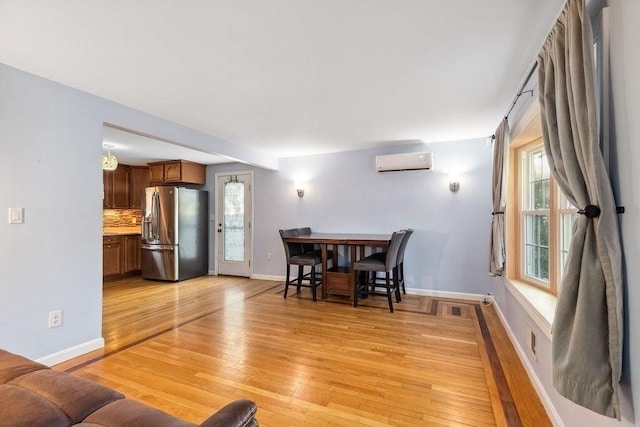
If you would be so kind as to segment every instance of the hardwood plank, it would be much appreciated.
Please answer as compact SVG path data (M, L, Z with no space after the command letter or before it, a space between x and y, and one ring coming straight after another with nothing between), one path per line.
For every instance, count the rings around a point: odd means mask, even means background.
M548 425L537 396L518 391L528 379L514 355L508 352L508 338L490 311L474 302L406 295L393 313L389 313L385 298L368 297L355 309L346 298L312 302L309 289L282 298L283 286L270 282L228 277L206 277L173 284L126 279L104 290L104 326L107 349L57 367L119 390L129 396L197 424L233 399L250 398L258 404L258 419L262 426L304 425L333 426L389 426L443 425L476 426L508 425L502 401L511 399L524 425ZM502 370L503 382L494 380L495 365L488 362L486 345L489 337ZM480 328L477 312L480 308L486 327Z

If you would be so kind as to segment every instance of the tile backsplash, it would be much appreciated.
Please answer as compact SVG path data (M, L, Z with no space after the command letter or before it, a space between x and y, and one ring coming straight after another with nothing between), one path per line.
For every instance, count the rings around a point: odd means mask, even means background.
M130 227L139 225L141 218L141 209L103 209L103 227Z

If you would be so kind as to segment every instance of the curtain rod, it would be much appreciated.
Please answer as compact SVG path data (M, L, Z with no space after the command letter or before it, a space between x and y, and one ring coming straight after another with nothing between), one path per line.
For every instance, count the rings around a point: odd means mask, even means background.
M515 106L519 98L525 93L531 93L533 97L533 90L522 91L531 78L537 67L537 60L532 66L523 82L522 83L519 90L516 95L510 107L504 117L506 119L507 119ZM495 140L495 134L491 135L491 140Z
M504 117L508 119L509 116L516 104L519 98L525 93L531 93L533 97L533 90L522 91L531 78L537 67L537 62L535 62L531 68L528 74L524 80L511 105Z

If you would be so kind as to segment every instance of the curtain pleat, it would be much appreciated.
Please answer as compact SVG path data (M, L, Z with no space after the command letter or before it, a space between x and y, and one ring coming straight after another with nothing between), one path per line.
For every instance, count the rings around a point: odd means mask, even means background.
M580 214L576 219L557 303L553 327L552 354L553 384L560 394L583 406L606 416L620 418L618 388L621 372L623 334L622 313L622 259L615 201L598 142L592 35L584 0L569 0L548 37L538 57L538 82L544 145L552 174L564 194L574 206L583 209L589 204L600 207L600 215L592 218Z
M506 259L505 252L505 227L504 214L506 205L505 198L505 193L503 185L504 180L505 160L505 150L508 145L506 141L508 137L508 120L504 118L495 133L493 157L492 194L492 214L489 267L489 274L497 276L502 276L504 269L504 264Z

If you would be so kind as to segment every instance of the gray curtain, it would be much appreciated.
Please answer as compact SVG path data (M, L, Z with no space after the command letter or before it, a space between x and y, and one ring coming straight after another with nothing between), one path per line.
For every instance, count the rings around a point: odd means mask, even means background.
M501 276L504 270L505 256L505 233L504 229L505 193L503 186L505 155L505 150L508 145L507 141L509 130L507 118L504 118L495 133L493 157L492 196L493 206L491 230L490 252L489 273L492 275Z
M618 391L621 369L623 335L622 314L622 280L621 253L616 208L610 183L599 147L595 95L593 41L588 15L583 0L569 0L548 37L538 57L539 96L544 143L552 174L571 203L585 212L576 219L556 309L553 327L552 358L554 387L563 395L580 405L607 416L620 418Z

